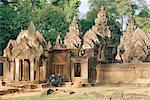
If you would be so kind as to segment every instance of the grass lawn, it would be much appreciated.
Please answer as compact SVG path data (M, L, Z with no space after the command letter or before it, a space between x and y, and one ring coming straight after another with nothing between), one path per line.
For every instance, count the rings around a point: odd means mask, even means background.
M23 97L11 98L13 99L10 98L9 100L96 100L96 97L92 96L78 95L73 95L75 94L71 95L66 95L60 94L62 95L58 94L54 95L56 94L51 94L53 95L43 96L33 96Z
M46 95L37 94L37 93L35 94L31 92L32 93L22 93L21 95L17 94L15 94L11 96L7 96L8 98L8 100L99 100L100 95L101 96L108 97L112 95L112 94L116 92L119 93L117 92L122 92L126 94L130 93L134 93L150 95L150 87L120 87L104 86L105 87L101 86L97 87L96 85L96 87L92 87L76 88L70 88L68 89L75 92L74 94L64 93L57 93Z

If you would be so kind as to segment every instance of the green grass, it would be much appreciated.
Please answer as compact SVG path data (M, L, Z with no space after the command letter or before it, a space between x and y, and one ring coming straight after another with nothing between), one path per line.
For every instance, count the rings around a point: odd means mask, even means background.
M123 86L125 87L118 87L106 86L103 86L99 87L92 87L78 88L72 89L70 88L71 91L75 91L75 94L64 93L64 94L60 92L60 93L53 94L47 95L42 95L38 94L38 96L24 96L26 95L22 96L10 97L9 100L95 100L99 99L98 97L102 95L104 96L108 96L108 97L112 95L114 93L119 91L121 92L128 93L132 93L136 92L143 93L145 91L149 90L150 88L133 87L129 87ZM150 94L150 91L149 92Z
M71 95L67 94L69 95L57 94L55 95L53 94L51 95L45 96L47 95L43 96L33 96L21 97L11 98L8 100L96 100L96 97L92 96L77 95Z

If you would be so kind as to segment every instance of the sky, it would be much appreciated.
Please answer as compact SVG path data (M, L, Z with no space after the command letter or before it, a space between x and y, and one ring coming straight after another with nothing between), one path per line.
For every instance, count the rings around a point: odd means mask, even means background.
M81 5L79 7L80 15L78 16L83 17L84 17L89 10L89 6L91 5L88 4L88 0L81 0Z

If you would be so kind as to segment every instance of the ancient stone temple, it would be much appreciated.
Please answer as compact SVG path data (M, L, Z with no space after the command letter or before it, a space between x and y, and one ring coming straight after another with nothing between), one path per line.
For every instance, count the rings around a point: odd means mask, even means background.
M7 83L17 83L22 84L20 83L28 84L46 83L48 78L53 75L60 76L60 75L64 77L63 81L69 84L89 84L89 82L93 83L104 84L133 84L141 79L144 80L150 79L150 34L145 33L141 29L136 27L134 18L130 17L126 31L121 38L121 42L118 48L118 53L116 48L113 44L115 39L111 33L107 24L107 19L106 12L103 6L102 6L95 20L95 25L93 25L91 29L84 34L83 38L80 37L80 32L79 27L77 23L77 17L75 16L69 28L69 32L67 33L63 43L60 35L58 35L55 43L52 47L50 41L47 43L41 33L37 31L33 23L31 22L27 30L22 30L19 34L16 40L10 40L7 45L4 51L3 57L0 57L0 65L3 70L0 74L3 78L3 81ZM120 63L124 61L126 63ZM117 52L118 55L116 59Z
M126 62L126 63L134 61L139 62L141 62L149 59L146 58L148 58L150 54L149 55L150 48L149 50L150 42L150 36L149 34L144 32L139 28L138 29L135 25L135 21L133 17L130 17L129 20L126 32L122 34L124 35L122 36L120 45L118 47L119 51L118 53L122 62Z
M74 16L73 20L70 25L69 27L69 31L66 35L64 40L64 44L65 44L67 49L76 49L81 47L81 45L80 32L79 27L77 23L77 16Z
M93 48L95 44L93 43L97 43L95 42L99 43L99 40L96 35L91 28L89 31L87 31L83 37L83 42L82 49L92 49Z
M36 29L33 23L31 21L29 28L26 30L22 30L19 34L16 40L10 40L7 46L4 50L4 54L3 57L7 58L7 63L4 63L3 68L3 78L5 82L10 83L8 82L12 83L17 82L17 83L22 82L39 83L41 77L41 81L45 80L46 78L46 74L47 62L46 58L48 57L48 53L46 56L46 52L51 48L49 44L48 45L43 37ZM39 74L41 73L41 68L43 74Z
M110 30L109 31L109 26L107 24L107 16L105 15L107 15L105 10L104 7L103 5L97 15L97 18L95 20L95 24L92 28L93 31L100 36L103 37L108 36L106 37L111 37Z
M62 40L59 34L56 39L55 46L54 44L53 49L59 49L63 48L63 45Z
M97 81L95 82L102 84L107 84L111 85L113 84L118 85L122 84L123 85L133 85L137 84L149 86L150 82L148 81L150 78L150 74L149 76L150 70L150 51L150 35L147 33L143 32L140 28L136 27L134 18L133 17L129 17L127 29L126 30L121 38L121 42L119 46L118 47L118 53L116 58L117 62L119 60L121 61L119 63L107 64L97 64L96 71L97 69ZM121 63L122 62L124 63Z
M84 42L82 47L84 48L82 49L89 49L94 48L94 43L99 43L100 41L97 36L97 35L103 38L104 37L111 37L110 30L109 31L109 26L107 24L107 19L106 12L104 8L104 7L103 5L97 15L97 18L95 20L95 25L92 26L92 29L91 29L85 33L84 37L83 35L83 40Z
M50 52L51 58L50 56L51 63L52 64L48 66L50 66L49 69L49 75L60 75L64 77L64 81L69 81L70 79L69 72L70 74L69 70L69 66L70 60L71 59L69 55L69 53L70 51L64 47L64 43L63 45L62 40L60 36L61 35L58 35L54 46L52 47L52 51Z
M115 61L116 49L117 48L114 48L113 44L114 38L115 37L111 36L111 31L110 33L109 26L107 24L107 19L106 12L103 6L102 6L100 10L97 15L97 18L95 20L95 25L91 27L93 28L91 29L87 32L85 34L83 37L83 44L82 48L83 50L86 49L94 49L95 53L95 58L96 56L99 61L99 62L106 63L111 63Z

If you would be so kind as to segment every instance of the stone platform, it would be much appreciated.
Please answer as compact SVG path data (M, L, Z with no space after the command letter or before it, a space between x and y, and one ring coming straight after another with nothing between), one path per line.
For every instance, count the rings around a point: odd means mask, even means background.
M96 70L97 68L97 78L96 82L102 85L119 85L117 86L122 85L134 85L134 86L138 85L142 85L149 86L150 80L150 64L149 62L145 63L147 62L143 63L124 63L118 64L120 63L112 64L101 64L97 65Z
M50 87L50 84L48 83L43 83L39 84L41 83L27 82L14 82L12 83L7 83L6 86L11 87L19 88L24 89L32 89L45 88Z
M6 87L0 87L0 95L8 94L18 92L20 90L18 88Z

